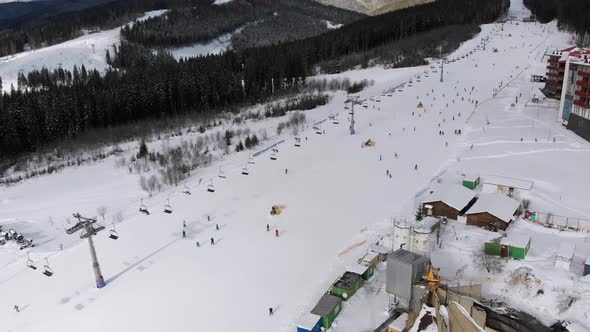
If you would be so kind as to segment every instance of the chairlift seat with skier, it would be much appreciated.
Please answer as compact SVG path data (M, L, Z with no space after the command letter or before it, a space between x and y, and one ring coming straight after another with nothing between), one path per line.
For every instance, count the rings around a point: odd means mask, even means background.
M185 186L183 190L183 193L189 195L191 195L191 192L189 187L187 186Z
M273 160L277 160L277 155L275 151L273 151L270 156L270 159Z
M218 177L221 178L226 178L226 176L222 169L220 168L219 172L218 173Z
M299 137L295 137L294 142L295 142L294 145L296 147L300 147L301 145L301 139Z

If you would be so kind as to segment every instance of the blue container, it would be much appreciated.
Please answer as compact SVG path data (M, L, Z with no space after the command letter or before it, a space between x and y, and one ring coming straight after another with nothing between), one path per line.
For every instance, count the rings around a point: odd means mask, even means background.
M584 270L583 274L584 276L589 275L590 275L590 257L589 257L584 265Z

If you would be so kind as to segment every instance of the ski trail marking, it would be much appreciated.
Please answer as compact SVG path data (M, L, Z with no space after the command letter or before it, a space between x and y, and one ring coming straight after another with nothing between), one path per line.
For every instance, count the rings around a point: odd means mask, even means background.
M368 241L366 240L359 242L353 244L349 246L344 250L337 255L340 257L344 255L345 255L354 249L363 245Z

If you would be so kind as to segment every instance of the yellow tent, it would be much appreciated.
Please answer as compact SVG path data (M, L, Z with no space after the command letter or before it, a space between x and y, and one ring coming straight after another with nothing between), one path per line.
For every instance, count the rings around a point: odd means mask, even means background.
M419 102L417 106L417 108L423 108L423 106L422 102Z

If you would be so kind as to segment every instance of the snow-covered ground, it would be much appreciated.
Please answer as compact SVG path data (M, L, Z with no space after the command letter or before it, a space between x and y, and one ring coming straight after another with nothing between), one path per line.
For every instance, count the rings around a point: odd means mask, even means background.
M226 50L231 47L231 40L233 35L239 33L244 28L242 27L232 32L224 34L213 40L209 42L205 43L199 43L189 46L179 48L171 49L170 51L177 60L181 58L187 58L211 54L217 54L222 53Z
M12 83L17 89L17 80L18 74L21 70L25 74L33 70L39 70L44 67L50 70L61 67L71 70L75 64L79 68L83 65L88 69L97 68L101 73L106 70L108 66L105 55L107 50L112 50L113 46L120 44L120 27L118 28L85 35L62 43L43 48L28 51L4 57L0 57L0 77L2 77L2 90L9 91ZM156 11L147 12L137 20L140 20L160 15L166 10L158 10Z
M188 181L193 195L183 195L180 188L168 190L144 201L152 213L148 217L137 212L139 198L146 196L137 185L137 176L114 167L114 157L93 165L76 167L0 190L0 222L31 236L41 235L43 244L30 252L40 268L46 256L55 273L51 279L26 267L26 253L0 246L0 314L4 328L13 331L83 331L294 331L299 315L310 310L332 282L366 250L366 245L345 251L356 243L371 243L391 230L391 216L412 216L420 193L428 187L461 179L458 173L480 172L526 178L536 182L531 198L533 206L588 217L583 175L590 159L590 144L557 125L555 103L530 104L540 85L529 82L528 75L543 73L542 53L550 46L565 46L570 36L557 32L556 24L513 23L483 25L482 32L448 57L460 59L445 66L445 82L427 66L394 70L376 68L339 74L357 80L365 78L377 82L360 94L369 107L355 107L356 135L349 135L344 93L336 94L331 104L306 112L309 128L301 133L302 147L294 147L291 132L264 143L285 139L275 162L266 153L258 156L247 177L239 173L249 153L234 153L209 168L201 169ZM565 318L588 328L590 320L583 308L588 304L589 282L580 278L579 263L590 251L590 244L581 233L561 233L519 220L508 232L529 234L534 238L528 260L508 262L506 273L522 265L529 266L543 283L546 296L539 298L529 290L506 289L504 283L485 283L484 294L501 299L550 323ZM445 277L455 276L460 267L467 278L488 277L471 265L471 252L497 234L451 222L443 236L443 246L432 253L432 260ZM87 244L63 233L66 217L75 212L92 215L103 204L111 215L120 210L126 219L117 226L119 241L109 240L105 231L95 239L107 287L95 289ZM348 302L336 322L336 330L355 332L377 326L383 321L387 298L382 291L384 271L381 265L373 280ZM576 242L577 248L573 271L553 271L551 257L562 242ZM561 290L580 295L570 310L560 312ZM318 136L310 125L338 112L339 125L326 120L320 127L326 133ZM215 193L207 192L198 179L214 178ZM256 123L273 133L279 118ZM273 204L285 204L285 211L279 216L268 215ZM527 14L520 1L513 0L511 11ZM382 92L405 83L402 91L381 97ZM161 212L168 197L174 210L171 215ZM362 149L360 144L370 138L376 141L376 147ZM187 239L181 238L182 220L187 220ZM227 179L216 178L219 166L223 166ZM475 49L488 36L486 50ZM17 303L23 309L18 314L11 308ZM270 307L276 307L276 315L267 316ZM64 251L56 248L68 238ZM280 238L274 237L274 229L280 230ZM464 135L452 134L460 128ZM381 101L369 101L379 95ZM424 109L415 108L422 101ZM494 89L501 89L494 98Z

